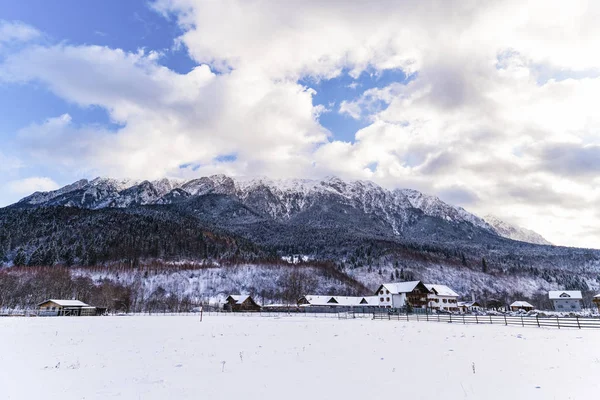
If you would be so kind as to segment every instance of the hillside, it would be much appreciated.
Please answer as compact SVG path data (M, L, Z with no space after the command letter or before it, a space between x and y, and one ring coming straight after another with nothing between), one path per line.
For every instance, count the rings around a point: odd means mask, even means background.
M346 276L370 287L383 280L396 280L409 277L451 284L464 295L474 291L481 293L520 292L530 295L549 288L565 287L587 289L597 287L600 270L600 251L535 244L526 241L546 243L539 235L507 225L498 219L486 220L431 196L409 189L387 190L369 181L348 182L338 179L306 180L237 179L220 175L184 181L163 180L150 182L99 178L91 181L83 180L52 192L35 193L15 204L0 210L0 259L5 265L134 266L151 263L240 263L269 264L293 254L302 254L311 262L327 262Z

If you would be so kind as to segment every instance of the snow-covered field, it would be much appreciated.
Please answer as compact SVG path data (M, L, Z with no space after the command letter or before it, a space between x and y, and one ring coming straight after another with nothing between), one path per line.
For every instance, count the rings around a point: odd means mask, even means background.
M368 319L341 320L329 318L287 317L246 317L232 316L206 317L202 323L195 316L139 316L135 317L25 318L0 318L0 399L224 399L339 400L380 398L509 399L591 399L600 396L600 331L464 325L419 322L375 321Z

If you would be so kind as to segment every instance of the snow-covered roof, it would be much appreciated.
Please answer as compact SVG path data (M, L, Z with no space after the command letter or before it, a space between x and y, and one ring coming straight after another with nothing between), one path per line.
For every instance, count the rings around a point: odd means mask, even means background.
M90 307L89 305L78 300L74 300L54 299L48 299L50 300L46 300L43 302L38 304L38 306L45 303L50 302L52 302L60 306L65 307Z
M332 296L310 295L303 296L310 306L356 306L379 305L378 296L364 296L360 297L354 296Z
M379 306L379 297L377 296L365 296L361 299L364 299L368 305L375 305ZM362 303L360 304L364 305L364 303ZM360 301L362 302L362 300Z
M512 307L521 307L534 308L534 306L529 303L525 301L515 301L509 306Z
M459 307L460 306L471 307L474 305L480 306L478 305L480 304L476 301L472 301L464 302L466 301L461 301L457 303Z
M358 306L363 299L363 297L347 296L333 296L333 298L337 301L338 305L345 306Z
M600 298L600 294L596 295L595 294L594 298Z
M229 297L233 299L236 303L237 304L241 304L245 301L251 296L248 295L230 295Z
M271 304L263 305L262 308L294 308L298 306L295 304L285 304L281 303L279 304Z
M458 297L459 295L454 291L452 289L445 285L435 284L425 284L428 290L433 291L438 295L441 296Z
M551 300L568 299L568 298L572 299L581 300L582 296L581 291L570 291L566 290L568 291L550 291L549 294L549 299Z
M410 281L408 282L388 283L384 283L382 286L391 293L395 294L404 293L411 293L420 282L421 281Z
M309 305L317 306L320 305L322 306L327 305L327 306L331 305L335 305L337 300L334 299L334 296L311 295L310 295L307 295L303 297L305 298Z

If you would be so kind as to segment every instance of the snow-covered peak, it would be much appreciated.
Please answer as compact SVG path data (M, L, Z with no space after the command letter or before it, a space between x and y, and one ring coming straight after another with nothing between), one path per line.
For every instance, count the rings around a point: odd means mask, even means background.
M98 177L89 182L91 186L98 187L104 187L119 191L127 189L135 185L139 184L140 181L126 178L127 179L116 179L104 177Z
M498 235L514 240L543 245L551 245L552 243L548 241L542 236L534 231L510 224L492 215L486 215L484 218L487 223L493 228Z
M416 213L441 219L451 224L468 223L494 234L512 239L541 244L550 244L545 239L533 232L507 224L496 218L488 217L487 221L459 207L450 205L435 197L410 189L388 190L370 181L358 180L345 180L332 176L318 180L300 179L273 179L266 177L245 178L214 175L190 180L163 179L151 181L139 181L127 179L97 178L91 181L82 180L52 192L36 193L22 200L19 204L36 205L61 205L94 209L108 207L124 207L153 204L170 204L184 201L190 197L215 194L233 197L255 211L280 220L288 220L301 213L308 212L315 206L320 209L335 209L340 206L370 215L398 235L413 222Z
M40 204L45 203L63 194L78 190L84 187L90 183L87 179L82 179L71 184L63 187L59 189L53 191L43 192L36 192L31 195L26 197L18 202L32 205L36 205Z
M449 205L441 200L437 197L424 194L418 191L411 189L396 189L395 193L406 198L414 208L422 210L427 215L444 219L448 221L464 222L468 222L478 227L491 231L494 231L483 219L467 211L461 207Z

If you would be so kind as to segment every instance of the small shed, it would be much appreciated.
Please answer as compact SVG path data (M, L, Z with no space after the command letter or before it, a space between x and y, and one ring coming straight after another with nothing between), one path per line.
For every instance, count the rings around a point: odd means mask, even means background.
M253 300L252 296L246 295L232 295L228 296L224 305L224 309L227 311L238 312L244 312L259 311L261 310L261 306Z
M514 301L510 306L511 311L517 311L521 310L530 311L534 309L534 306L529 303L525 301Z
M38 304L38 311L40 316L91 316L96 315L96 308L78 300L49 299Z
M458 303L458 309L463 312L467 312L480 311L482 308L479 302L475 301L470 301L466 302L462 301Z

